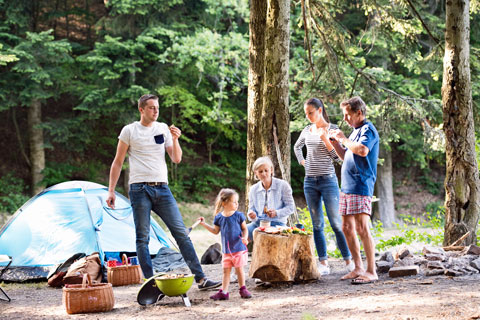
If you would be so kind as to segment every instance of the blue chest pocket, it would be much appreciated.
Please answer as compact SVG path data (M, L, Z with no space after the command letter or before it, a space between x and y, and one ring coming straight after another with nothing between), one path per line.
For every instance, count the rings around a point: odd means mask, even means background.
M164 138L163 134L159 134L161 135L154 136L154 137L156 144L163 144L164 142Z

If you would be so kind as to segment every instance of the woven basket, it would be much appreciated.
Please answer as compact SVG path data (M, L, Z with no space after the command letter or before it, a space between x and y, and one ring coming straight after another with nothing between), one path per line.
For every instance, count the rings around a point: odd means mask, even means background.
M107 267L107 276L108 282L115 286L120 286L124 285L137 284L141 283L142 273L139 265L128 265L127 257L124 253L122 256L122 265L115 267Z
M84 274L82 284L72 284L68 285L63 288L63 303L68 314L86 313L97 312L103 312L112 310L114 306L114 298L112 286L111 284L95 284L91 282L90 274Z

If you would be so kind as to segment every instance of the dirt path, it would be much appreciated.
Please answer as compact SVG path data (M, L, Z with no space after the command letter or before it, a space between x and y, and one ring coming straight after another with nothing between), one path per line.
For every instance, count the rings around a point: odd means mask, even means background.
M244 300L239 297L237 284L232 285L230 301L213 302L208 298L214 291L201 292L194 285L188 293L192 303L190 308L184 307L181 297L166 297L155 305L147 307L140 306L135 300L139 285L114 287L115 307L111 312L94 314L67 315L62 304L62 290L49 288L43 284L6 284L2 285L12 299L11 303L0 301L0 319L176 319L317 319L480 319L480 275L458 278L449 278L444 276L428 277L418 276L392 279L385 275L381 275L380 280L374 284L354 286L347 282L337 280L344 273L343 262L331 260L332 273L318 281L304 284L281 284L269 288L255 287L253 279L248 279L247 286L254 295L252 299ZM206 275L220 280L221 274L220 265L213 265L204 267Z

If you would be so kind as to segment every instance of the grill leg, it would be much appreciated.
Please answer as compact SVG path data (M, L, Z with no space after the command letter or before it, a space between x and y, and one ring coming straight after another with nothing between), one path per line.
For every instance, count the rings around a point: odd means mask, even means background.
M189 299L187 295L186 294L182 294L181 296L183 300L186 307L191 307L191 304Z
M2 288L0 286L0 290L7 299L3 298L0 298L0 300L6 301L10 302L11 300L10 298Z

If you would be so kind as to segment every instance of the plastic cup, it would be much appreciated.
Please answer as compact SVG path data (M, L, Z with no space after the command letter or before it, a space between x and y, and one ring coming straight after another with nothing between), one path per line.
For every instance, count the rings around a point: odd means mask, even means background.
M130 262L130 265L138 265L139 263L138 264L138 260L137 256L134 256L129 258Z
M270 221L268 220L261 220L260 223L260 227L270 227Z

